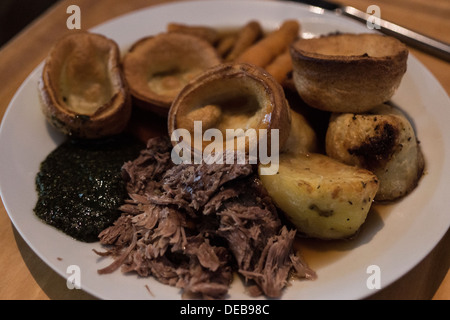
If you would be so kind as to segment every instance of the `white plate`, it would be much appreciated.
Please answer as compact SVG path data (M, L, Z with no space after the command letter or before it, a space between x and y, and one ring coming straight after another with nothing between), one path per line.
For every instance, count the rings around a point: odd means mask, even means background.
M293 281L283 295L282 299L360 299L374 293L367 285L367 268L372 265L379 266L381 273L381 288L385 287L413 268L437 243L448 229L450 222L449 208L450 204L447 183L450 179L450 130L448 124L450 117L450 104L448 96L437 81L419 61L410 55L407 70L400 87L392 100L410 116L422 145L426 160L426 173L413 193L394 205L372 211L359 236L354 241L327 245L307 243L304 250L308 261L318 274L317 281ZM34 181L40 163L64 138L48 126L40 110L37 89L38 77L42 69L42 63L26 80L13 98L5 115L0 130L0 178L2 199L10 218L20 234L38 256L63 277L71 275L70 265L77 265L81 271L81 286L86 292L103 299L181 299L180 290L160 283L151 278L140 278L135 275L123 275L120 271L107 275L98 275L96 271L112 262L109 258L99 258L91 249L101 249L100 245L78 242L40 221L32 212L37 198ZM164 31L168 22L176 22L217 26L240 26L252 19L258 19L265 28L275 28L285 19L299 19L304 35L315 35L336 31L361 33L369 31L364 25L326 12L320 14L308 11L308 7L286 2L258 1L240 1L183 2L153 7L125 15L96 27L92 31L101 33L115 40L124 51L136 40L147 35ZM250 299L238 278L231 286L229 299Z

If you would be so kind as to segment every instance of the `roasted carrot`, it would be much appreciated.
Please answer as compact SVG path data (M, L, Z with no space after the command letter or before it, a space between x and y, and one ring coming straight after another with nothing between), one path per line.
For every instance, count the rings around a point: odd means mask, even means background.
M300 29L300 25L298 21L294 20L287 20L282 23L279 29L275 30L243 52L236 60L238 62L245 62L253 64L257 66L264 67L268 65L272 60L286 50L289 44L293 42L298 37Z
M244 26L239 30L236 41L230 53L226 56L226 61L231 61L235 60L238 56L255 43L262 35L262 29L258 21L250 21Z
M266 71L272 75L280 84L286 79L287 75L290 71L292 71L293 66L292 65L292 60L290 54L289 48L287 48L284 52L276 57L270 64L265 67Z

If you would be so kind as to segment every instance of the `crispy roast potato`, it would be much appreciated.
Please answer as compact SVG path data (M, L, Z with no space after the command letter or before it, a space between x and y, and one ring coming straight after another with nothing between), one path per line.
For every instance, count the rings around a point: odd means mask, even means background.
M413 128L410 122L399 110L388 105L384 104L365 114L335 114L331 116L326 138L326 152L329 156L349 165L356 165L371 171L377 176L380 182L380 186L375 199L382 201L394 200L404 196L410 192L416 187L424 169L424 159Z
M378 188L378 181L375 175L367 170L343 164L324 155L315 153L305 154L282 153L280 157L278 174L272 175L260 175L260 179L277 206L284 212L286 216L298 229L303 234L310 237L325 239L338 239L351 237L357 232L366 219L368 213Z

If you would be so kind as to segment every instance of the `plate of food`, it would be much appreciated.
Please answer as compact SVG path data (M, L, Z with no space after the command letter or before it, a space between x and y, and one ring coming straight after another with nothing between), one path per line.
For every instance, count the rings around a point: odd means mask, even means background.
M76 32L56 41L47 58L26 79L10 103L0 129L0 187L3 202L13 224L32 250L56 272L99 299L164 299L203 298L236 299L362 299L389 285L413 268L431 251L448 229L450 222L446 184L450 177L449 98L434 76L399 42L383 37L361 24L327 12L311 12L308 6L278 1L189 1L149 7L108 21L88 31ZM205 153L212 140L231 128L240 128L276 131L267 139L280 149L275 174L263 174L266 163L208 162L186 162L187 149L174 157L174 134L194 133L194 144ZM196 144L195 133L199 123L210 137ZM72 216L77 209L85 217Z

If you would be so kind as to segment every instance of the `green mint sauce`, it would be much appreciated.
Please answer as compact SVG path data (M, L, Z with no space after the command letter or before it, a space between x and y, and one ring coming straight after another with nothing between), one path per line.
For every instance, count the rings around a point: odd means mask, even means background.
M69 139L52 151L41 164L35 180L38 198L34 211L39 218L74 238L81 241L88 242L98 241L98 234L113 223L120 215L118 208L124 201L127 196L126 188L121 173L121 167L127 161L135 159L144 145L136 139L123 135L95 140L81 140Z

